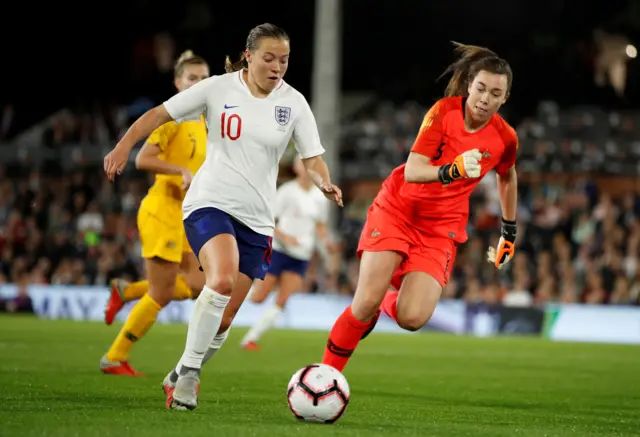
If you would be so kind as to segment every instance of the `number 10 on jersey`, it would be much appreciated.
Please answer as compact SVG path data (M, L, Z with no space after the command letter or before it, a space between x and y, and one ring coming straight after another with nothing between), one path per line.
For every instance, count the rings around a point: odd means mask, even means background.
M221 136L223 139L228 137L230 140L234 141L238 139L241 134L242 124L242 120L238 114L233 114L228 117L224 111L221 115Z

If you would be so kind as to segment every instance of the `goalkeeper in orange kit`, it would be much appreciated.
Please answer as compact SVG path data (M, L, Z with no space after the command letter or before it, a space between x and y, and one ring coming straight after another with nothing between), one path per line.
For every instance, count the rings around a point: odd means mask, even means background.
M518 143L516 131L497 113L509 96L514 75L508 62L487 48L455 44L459 58L445 71L452 74L445 97L437 101L427 113L417 135L406 163L396 168L385 181L368 212L357 250L360 266L358 282L353 301L337 319L329 335L322 362L342 372L362 338L370 334L382 310L406 330L416 331L428 322L447 283L455 260L458 245L468 240L466 230L469 214L469 197L481 179L490 171L495 170L503 218L501 237L497 247L488 249L488 258L499 270L513 257L516 234L517 186L516 158ZM388 291L389 284L397 291Z

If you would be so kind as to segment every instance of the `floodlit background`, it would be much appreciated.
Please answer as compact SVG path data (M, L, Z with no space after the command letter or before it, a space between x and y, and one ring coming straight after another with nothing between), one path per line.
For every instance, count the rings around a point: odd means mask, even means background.
M3 18L0 93L0 311L35 312L44 318L101 321L109 280L116 277L134 280L144 276L135 216L152 177L134 169L133 162L113 185L101 171L102 159L136 117L174 94L172 64L183 50L191 49L210 63L212 74L222 74L225 55L238 56L250 28L271 21L290 33L292 52L286 81L302 92L312 104L332 172L345 193L345 209L332 211L331 232L341 251L333 257L315 257L303 290L291 302L279 327L322 331L311 336L316 351L300 346L300 357L318 360L326 334L354 290L358 274L355 250L366 212L383 179L406 158L426 110L443 92L447 79L437 79L454 57L450 40L489 47L511 63L514 73L513 93L501 113L519 134L519 195L517 255L507 270L500 273L485 262L485 249L498 239L500 211L494 176L488 175L471 197L470 240L459 250L453 273L434 318L426 330L476 335L531 334L557 340L640 344L640 65L637 59L640 36L640 1L517 0L281 0L276 2L188 0L178 1L128 0L78 4L17 2ZM114 332L96 324L29 320L0 316L0 347L0 371L15 372L32 361L11 350L47 352L49 344L77 341L89 349L83 355L57 350L83 376L90 399L92 378L98 379L97 361ZM637 372L623 373L635 361L625 352L592 370L590 358L606 356L611 350L586 349L567 366L579 365L585 376L581 388L599 379L601 392L584 394L576 404L588 409L609 396L627 396L623 389L638 382ZM545 354L562 354L560 346L498 346L499 364L489 360L481 344L465 338L471 362L478 362L478 372L513 362L526 368ZM158 328L172 343L151 335L135 354L161 377L164 371L150 362L171 363L182 347L184 326ZM548 428L530 428L530 435L601 435L621 423L618 435L630 435L633 418L599 411L594 416L616 418L609 424L569 428L570 418L554 422L540 415ZM187 322L192 302L172 303L160 317L160 321ZM455 435L503 435L477 421ZM505 386L521 388L537 406L535 387L518 386L524 377L507 373ZM250 325L263 308L249 304L240 312L237 325ZM578 395L560 383L567 369L541 377L549 387L555 384L570 397ZM306 342L303 332L280 333L274 349L288 341ZM438 388L424 387L435 399L415 399L410 406L438 403ZM291 177L289 152L281 164L280 182ZM374 376L395 373L401 364L386 360L388 365ZM21 404L24 387L16 385L8 396ZM441 351L462 345L436 336ZM29 434L16 415L11 431ZM624 379L607 382L599 371L603 369ZM435 368L416 363L415 378ZM488 416L503 421L499 401ZM408 346L402 354L430 350L424 346ZM234 344L228 358L245 362ZM282 367L272 366L287 377L297 364ZM373 375L358 377L346 375L365 386ZM398 331L386 318L378 329ZM138 384L142 394L157 381ZM558 401L548 411L570 408ZM366 389L360 398L382 396ZM135 396L120 380L117 389ZM351 418L366 415L355 406ZM443 413L442 424L456 421ZM454 435L445 424L441 435ZM291 430L272 428L273 435ZM55 425L49 435L62 435ZM65 367L59 360L51 368Z

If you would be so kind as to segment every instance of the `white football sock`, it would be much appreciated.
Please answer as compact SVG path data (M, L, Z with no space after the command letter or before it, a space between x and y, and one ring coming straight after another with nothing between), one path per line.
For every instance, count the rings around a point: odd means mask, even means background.
M205 286L196 301L194 307L189 323L185 350L176 369L181 375L181 367L200 369L205 354L212 342L220 326L225 308L230 300L230 296L225 296Z
M224 333L217 334L214 337L207 351L204 356L202 361L202 365L203 365L216 355L226 340L228 336L230 328L223 332Z
M251 342L256 342L275 324L282 312L282 308L274 304L265 311L257 322L244 337L241 344L245 345Z

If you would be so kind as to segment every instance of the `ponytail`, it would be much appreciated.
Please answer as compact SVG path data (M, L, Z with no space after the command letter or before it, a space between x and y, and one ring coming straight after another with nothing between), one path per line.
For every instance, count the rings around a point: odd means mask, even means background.
M441 78L450 73L452 74L445 91L445 97L462 96L467 96L469 85L480 70L486 70L492 73L508 75L509 89L511 84L512 78L511 69L506 61L498 57L496 53L486 48L472 45L466 45L455 42L453 42L455 53L460 57L448 67L440 77Z
M239 60L235 62L232 62L229 56L226 57L225 62L225 71L228 73L236 72L241 70L247 67L248 65L245 58L245 54L243 53L242 53Z

